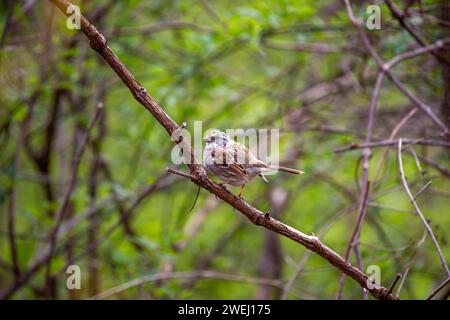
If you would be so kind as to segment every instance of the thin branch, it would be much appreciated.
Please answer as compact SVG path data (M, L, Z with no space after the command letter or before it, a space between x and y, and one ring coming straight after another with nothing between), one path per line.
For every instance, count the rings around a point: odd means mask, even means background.
M416 200L425 190L426 189L432 184L432 180L429 181L415 194L413 199Z
M251 277L232 274L228 274L212 271L195 271L193 272L184 272L162 273L153 274L140 277L107 290L90 298L92 300L101 300L124 291L134 287L140 286L146 283L172 279L197 279L199 278L217 280L221 280L252 284L270 286L281 288L284 284L279 280Z
M284 287L280 295L280 300L286 300L293 286L299 277L312 253L312 251L307 251L302 257L296 266L295 270ZM348 213L356 208L356 204L353 204L340 211L331 218L331 220L326 223L318 232L319 236L324 236L336 221L341 216Z
M296 42L292 43L276 41L268 41L267 37L262 39L262 44L266 47L272 49L286 51L290 51L305 52L319 54L339 53L340 52L344 53L348 53L352 52L353 48L347 47L339 47L332 45L328 43L308 43Z
M6 41L7 36L10 31L11 26L13 22L12 16L13 16L14 7L15 3L11 0L7 0L6 3L6 16L5 23L3 27L3 30L0 36L0 50L3 48Z
M61 204L58 210L55 215L55 224L53 228L50 233L49 242L50 243L49 254L50 254L47 263L46 276L47 284L50 279L51 265L53 255L56 244L56 241L59 230L64 219L65 213L69 205L70 199L75 189L78 173L79 166L84 153L85 147L88 141L90 132L100 115L102 111L103 104L98 102L95 113L90 121L74 157L74 161L72 167L70 178L70 182L68 187L65 193Z
M351 253L354 249L357 243L359 245L359 234L364 220L365 214L367 211L368 197L370 190L370 182L366 179L366 184L363 188L362 198L360 201L360 207L355 227L351 238L348 245L345 255L345 262L350 260ZM345 273L342 273L339 282L338 290L336 294L336 299L339 300L342 298L343 286L345 279Z
M406 96L424 112L428 115L430 119L442 129L444 135L449 133L449 129L447 127L436 115L428 105L423 102L410 92L393 74L390 70L391 66L386 64L381 58L375 50L371 44L364 30L363 25L361 20L355 17L349 0L345 0L346 7L350 21L354 24L357 29L360 38L369 53L378 65L382 72L384 72L389 79L393 82L402 93Z
M450 277L449 277L445 280L435 289L433 291L428 297L427 300L430 300L441 290L449 283L450 283Z
M417 155L417 158L421 161L432 167L438 171L444 176L448 178L450 178L450 170L444 166L426 157L419 155ZM412 154L413 153L409 150L405 150L410 154Z
M170 173L186 178L193 180L196 180L196 177L190 174L183 172L182 171L171 168L168 168L167 167L166 172Z
M137 251L142 252L144 249L142 245L135 241L136 236L136 232L132 227L130 221L123 217L126 215L126 211L125 206L122 200L116 190L114 186L114 181L113 176L108 164L105 159L101 159L99 165L102 169L104 173L106 178L112 186L111 189L112 197L121 218L122 224L123 229L129 238L131 243Z
M417 43L424 47L426 46L426 44L417 33L413 28L409 22L405 19L405 16L401 10L395 6L395 4L390 0L385 0L385 2L390 10L395 19L397 19L402 27L415 39ZM448 63L444 57L437 53L433 51L431 51L431 53L439 62L443 63L448 64Z
M417 108L412 108L406 115L402 117L398 123L396 124L391 133L389 136L388 141L390 141L394 140L394 138L405 124L415 115L418 110ZM376 187L376 184L379 182L382 168L385 161L386 161L389 151L389 146L387 146L384 150L383 154L379 160L377 168L374 179L373 178L374 183L374 187Z
M11 256L12 266L12 270L16 281L18 281L21 273L18 258L18 252L16 244L15 225L16 206L17 174L20 165L21 151L24 146L26 133L30 122L33 109L33 106L30 106L27 112L25 119L21 122L20 127L19 137L14 155L13 162L13 172L12 177L13 183L11 189L9 193L9 198L7 210L7 229L8 243Z
M402 289L405 282L407 276L410 270L410 267L408 267L404 272L402 275L401 280L396 292L396 296L399 297L400 295L401 289Z
M197 1L201 3L200 4L204 9L206 13L210 16L212 21L215 23L219 24L223 29L227 29L227 25L221 18L213 9L208 3L207 1L203 0L199 0Z
M450 38L444 38L446 39L439 40L432 44L425 46L397 55L386 63L386 68L390 69L394 66L400 62L404 60L410 59L419 55L426 53L435 51L443 48L445 44L446 44L450 43Z
M243 219L239 219L239 221L232 226L230 230L229 230L219 238L215 245L204 255L198 258L198 260L194 268L195 271L203 271L211 266L215 258L220 255L227 246L231 242L233 237L242 229L245 224ZM193 287L196 283L199 278L193 278L186 281L182 284L183 289L189 289Z
M215 197L211 195L212 196L208 197L202 207L195 212L184 228L183 233L184 236L182 240L176 242L173 246L174 250L178 252L184 250L189 243L191 243L192 238L196 235L199 230L204 222L206 217L212 212L219 206L219 201Z
M369 165L371 153L370 148L366 147L363 152L363 161L361 183L361 191L359 201L359 208L355 226L345 254L345 260L349 262L353 250L355 252L360 270L362 268L362 259L359 250L359 244L360 234L367 210L367 203L369 200L370 196ZM365 141L366 144L370 143L372 138L375 113L382 85L385 75L384 71L380 71L377 78L369 106L367 129ZM342 299L343 286L345 279L345 274L343 273L340 278L338 290L336 295L336 299ZM367 298L365 290L364 292L364 298Z
M103 31L104 34L108 36L120 36L143 35L148 36L153 34L159 32L167 30L177 30L188 29L200 32L210 33L214 30L208 27L196 24L196 23L184 21L161 21L151 25L145 26L141 26L122 28L108 29Z
M402 278L402 274L400 273L399 272L396 276L396 277L394 281L389 289L389 291L391 294L396 285L398 281Z
M394 140L388 139L389 140L375 141L377 142L362 143L360 144L354 143L347 146L340 147L333 150L334 153L341 153L354 150L366 148L375 148L389 146L398 145L398 140ZM446 148L450 148L450 142L442 140L417 139L416 139L403 139L404 145L415 145L413 144L421 145L436 146Z
M402 156L402 139L399 139L398 144L398 160L401 179L405 190L412 203L417 214L422 222L438 253L443 268L448 277L450 277L450 271L448 267L447 263L438 243L432 230L424 216L421 211L409 188L404 171L403 167Z

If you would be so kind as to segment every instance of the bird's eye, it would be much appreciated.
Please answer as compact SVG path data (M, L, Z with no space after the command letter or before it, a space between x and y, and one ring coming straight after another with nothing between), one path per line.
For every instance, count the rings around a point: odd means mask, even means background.
M212 138L211 136L211 141L214 141L215 139L214 135Z

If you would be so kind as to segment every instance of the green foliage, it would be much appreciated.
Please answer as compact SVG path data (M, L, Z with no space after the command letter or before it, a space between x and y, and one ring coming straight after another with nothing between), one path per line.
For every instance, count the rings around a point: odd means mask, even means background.
M193 211L188 215L198 188L185 179L168 178L164 172L171 164L172 143L163 128L133 97L117 76L91 48L85 38L66 28L63 16L55 11L52 23L50 5L39 2L33 9L44 18L32 21L15 6L19 45L10 34L0 52L0 218L0 262L12 263L5 225L11 189L15 188L16 198L15 225L20 266L24 271L40 251L56 221L48 214L57 211L68 184L78 134L83 133L99 101L104 101L104 136L98 141L101 131L99 123L93 130L82 161L66 219L78 218L96 204L97 225L90 219L79 220L70 232L61 236L51 270L56 276L57 298L68 298L64 269L74 256L83 271L82 285L85 289L94 281L88 277L93 263L98 269L98 292L81 289L78 298L84 298L142 276L174 271L194 271L201 267L226 274L260 278L273 277L262 263L270 232L252 225L236 211L222 202L208 210L214 197L202 189ZM195 120L203 120L203 128L281 128L280 155L290 166L300 168L306 172L301 178L284 175L269 176L269 185L259 180L248 185L244 197L251 204L263 211L274 211L269 195L278 187L289 193L289 199L279 219L307 234L317 234L326 245L344 255L356 221L360 192L361 150L335 154L332 149L365 140L367 112L377 71L376 63L365 54L343 6L333 1L296 0L250 1L116 1L95 25L107 36L108 44L150 94L177 123L187 122L190 131ZM379 182L374 184L360 243L364 267L373 264L380 266L382 284L389 287L398 272L409 270L400 298L423 299L444 277L435 249L428 237L421 243L425 231L400 184L396 148L392 147L380 169ZM431 165L420 162L425 172L420 172L414 159L407 151L412 149L449 170L449 153L442 148L415 146L404 150L404 169L415 193L431 179L433 185L419 197L419 205L430 221L446 257L450 257L448 241L449 180ZM113 298L244 299L254 298L262 287L251 283L218 279L199 279L189 286L187 278L150 282L120 293ZM393 71L409 89L438 109L444 91L439 65L425 54L397 65ZM291 299L331 299L338 289L339 272L322 258L312 254L287 297ZM387 139L397 123L414 105L386 79L382 87L375 119L374 139ZM382 22L386 29L369 32L370 39L383 59L387 60L410 49L415 41L398 26L387 8L382 5ZM37 152L44 151L46 131L56 89L63 90L47 175L40 171L29 150L19 142L20 129L32 104L33 116L28 128L28 147ZM307 250L297 243L277 235L273 241L280 245L280 280L288 281ZM423 113L418 112L397 136L414 139L425 135L436 138L438 131ZM317 85L330 82L350 72L354 83L311 102L301 99L303 93ZM323 44L346 49L324 54L303 50L287 50L270 47L271 42L278 44ZM41 268L13 298L40 298L31 288L44 288L45 268ZM129 210L146 186L162 183L136 206L128 221L133 233L129 235L120 223L122 209ZM374 179L385 148L375 148L370 163L369 178ZM347 278L343 297L358 299L362 297L360 286ZM0 265L0 291L13 285L12 273ZM112 180L98 168L94 169L96 142L101 159L109 166ZM83 1L82 12L90 12L109 1ZM91 256L86 252L91 242L88 234L101 242ZM441 36L440 31L423 24L431 40ZM50 180L55 199L45 194L45 180ZM21 147L19 168L13 166L14 152ZM6 17L4 5L0 3L0 25L4 26ZM362 18L366 15L365 6L355 6L355 13ZM189 23L180 27L161 27L166 22ZM203 218L195 232L189 232L201 214ZM278 298L280 292L271 289L271 298ZM49 36L48 42L42 40L41 34ZM30 101L37 91L37 101Z

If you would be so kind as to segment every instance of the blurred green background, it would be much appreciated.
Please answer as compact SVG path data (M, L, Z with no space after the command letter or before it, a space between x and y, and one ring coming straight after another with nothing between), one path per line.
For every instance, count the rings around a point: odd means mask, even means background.
M99 101L104 103L104 112L91 132L64 222L73 222L57 241L57 250L51 266L52 282L49 290L42 265L7 298L46 299L84 299L142 276L179 272L215 271L211 277L174 278L147 282L116 294L111 298L134 299L279 299L287 282L300 270L288 292L287 299L334 299L341 274L326 261L294 242L251 224L239 213L202 189L193 211L189 213L198 188L187 180L166 174L173 145L164 129L135 101L129 91L78 31L66 28L66 18L48 1L1 1L0 25L3 29L0 50L0 292L15 286L7 229L7 214L13 189L15 193L15 230L19 267L25 275L48 242L48 234L55 222L53 217L67 188L73 156ZM251 1L218 0L120 1L94 0L74 2L106 37L111 48L164 110L178 123L187 122L189 131L195 120L203 120L203 128L280 128L280 155L285 164L306 171L301 177L280 174L269 177L269 184L257 179L246 187L245 200L262 211L270 211L283 222L307 234L317 234L324 243L343 256L357 219L362 149L334 154L333 149L365 140L368 108L378 68L361 44L341 2L309 0ZM424 299L445 277L437 253L401 185L395 147L373 149L369 175L373 180L381 162L379 179L375 181L361 235L360 249L365 270L370 264L380 266L382 285L389 287L398 272L405 275L400 294L401 299ZM450 221L449 149L415 145L404 149L404 168L413 193L432 181L417 200L448 259L450 252L448 237ZM441 65L429 53L401 63L393 71L403 84L440 114L444 90ZM387 79L383 83L374 125L374 140L388 139L395 125L415 106ZM386 60L417 46L415 40L398 25L385 4L381 3L382 30L365 30L380 55ZM441 139L438 128L419 110L394 137ZM409 18L429 44L445 36L449 29L419 15L416 2L411 7L417 13ZM65 267L74 263L81 268L82 290L67 290ZM345 280L343 298L363 299L361 287L351 279ZM354 1L354 11L360 18L367 17L367 1ZM273 286L262 285L258 279L274 279ZM424 15L436 17L440 12L431 9ZM127 223L120 223L121 215L129 212ZM421 1L426 9L437 2Z

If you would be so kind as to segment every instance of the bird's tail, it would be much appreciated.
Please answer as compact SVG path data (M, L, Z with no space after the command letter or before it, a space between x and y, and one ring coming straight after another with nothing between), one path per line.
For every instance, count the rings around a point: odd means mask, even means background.
M300 175L305 173L302 171L290 168L278 166L270 166L270 169L280 171L286 172L288 173Z

